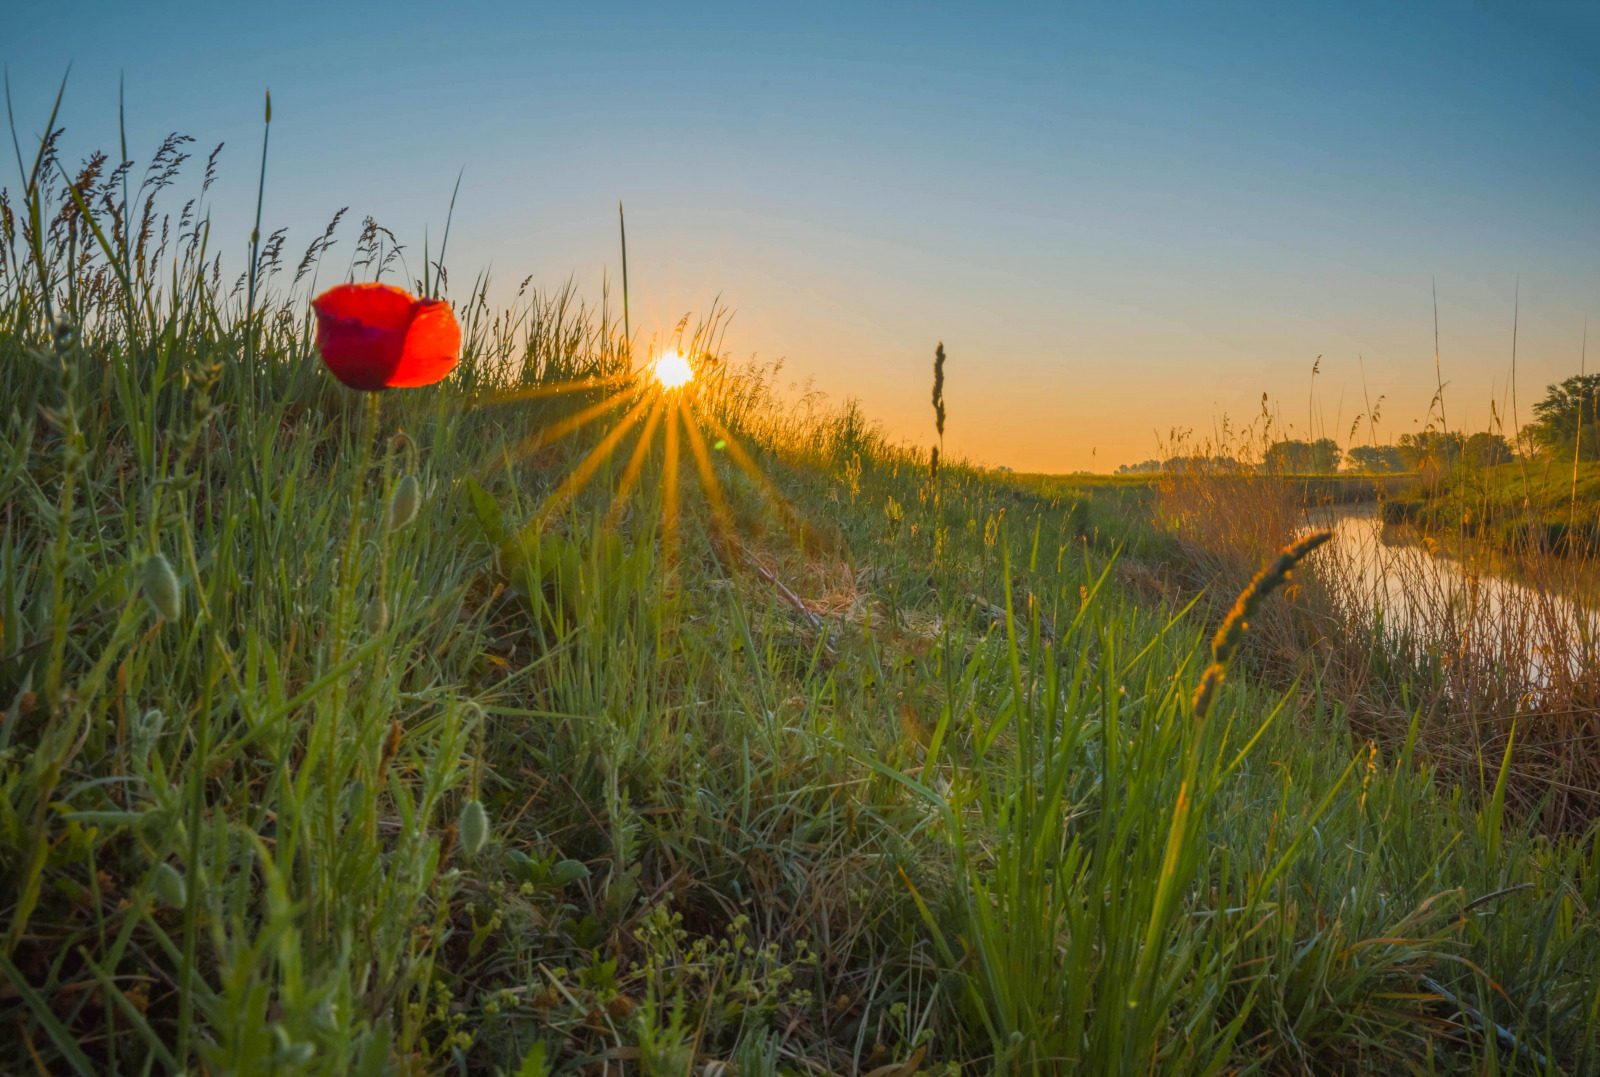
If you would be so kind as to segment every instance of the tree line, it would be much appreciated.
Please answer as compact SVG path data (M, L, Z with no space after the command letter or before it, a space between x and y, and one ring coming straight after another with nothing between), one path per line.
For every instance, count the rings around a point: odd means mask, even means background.
M1260 463L1247 466L1230 455L1177 455L1118 467L1116 474L1161 473L1226 473L1247 470L1292 474L1330 474L1341 470L1362 473L1401 473L1439 468L1447 470L1463 463L1483 468L1512 461L1516 450L1504 435L1487 431L1469 434L1430 429L1400 435L1393 444L1340 447L1334 439L1282 439L1268 446ZM1600 374L1582 374L1548 386L1544 398L1533 405L1534 421L1521 429L1522 451L1528 455L1546 455L1564 459L1600 460Z

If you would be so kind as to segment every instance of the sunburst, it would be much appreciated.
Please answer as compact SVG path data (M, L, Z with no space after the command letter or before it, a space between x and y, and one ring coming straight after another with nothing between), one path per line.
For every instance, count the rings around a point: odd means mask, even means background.
M539 507L527 526L541 530L603 472L609 485L615 470L604 465L626 455L626 462L612 486L606 527L617 528L626 515L651 458L659 452L659 534L664 565L670 574L677 562L680 540L680 483L685 445L708 506L714 541L732 555L733 562L750 557L736 529L711 453L721 452L750 479L787 529L794 531L803 525L796 511L720 417L714 405L717 377L702 375L708 370L721 371L701 330L686 353L669 348L629 373L603 378L587 378L482 398L481 404L513 403L544 397L601 393L601 398L529 434L506 454L497 454L488 467L529 456L602 420L612 424ZM626 441L636 434L630 453L625 450Z

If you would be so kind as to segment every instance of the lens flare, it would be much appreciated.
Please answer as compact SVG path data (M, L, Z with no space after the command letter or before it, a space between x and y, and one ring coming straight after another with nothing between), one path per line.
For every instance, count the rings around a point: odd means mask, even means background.
M676 351L662 353L656 362L654 369L655 376L664 389L679 389L686 385L693 377L693 370L685 357Z

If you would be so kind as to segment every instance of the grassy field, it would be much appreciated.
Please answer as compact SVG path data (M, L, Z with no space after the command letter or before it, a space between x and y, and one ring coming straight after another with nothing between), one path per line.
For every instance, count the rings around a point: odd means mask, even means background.
M1478 789L1441 783L1404 736L1385 750L1354 735L1314 675L1282 691L1236 675L1204 716L1191 703L1206 662L1206 616L1156 577L1163 546L1132 484L1058 484L949 466L932 479L925 454L890 445L857 409L786 406L766 370L716 355L714 318L681 343L700 373L681 395L641 377L613 322L563 293L492 308L482 285L456 300L467 338L462 365L444 386L359 399L320 370L305 306L317 275L262 272L235 292L209 272L203 230L149 208L98 172L17 200L0 281L0 618L0 1065L26 1072L273 1074L792 1074L1593 1072L1600 1063L1600 838L1532 834L1505 810L1504 772L1487 756ZM394 500L404 476L423 492L414 520Z

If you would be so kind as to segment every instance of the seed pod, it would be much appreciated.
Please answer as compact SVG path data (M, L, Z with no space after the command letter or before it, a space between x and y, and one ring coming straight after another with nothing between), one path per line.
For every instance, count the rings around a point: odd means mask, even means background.
M389 526L391 530L400 530L410 524L419 513L422 502L422 493L419 481L414 474L406 474L399 482L389 504Z
M186 884L182 874L168 862L162 862L154 869L152 881L156 896L161 902L174 909L185 908L187 901Z
M381 599L375 597L367 604L364 614L364 623L369 635L379 635L387 625L387 610Z
M459 818L458 826L462 850L468 858L475 857L487 841L489 826L486 812L479 800L471 800L464 805Z
M147 599L158 616L167 621L176 621L180 619L182 611L181 586L172 566L162 554L157 552L145 561L142 572L143 587Z

